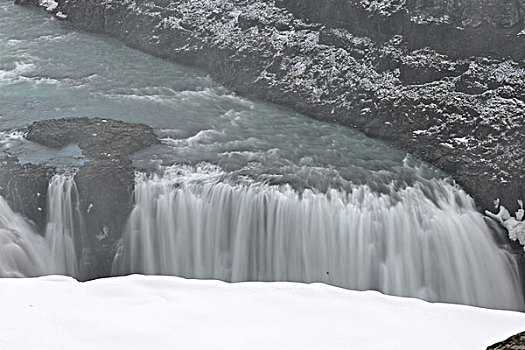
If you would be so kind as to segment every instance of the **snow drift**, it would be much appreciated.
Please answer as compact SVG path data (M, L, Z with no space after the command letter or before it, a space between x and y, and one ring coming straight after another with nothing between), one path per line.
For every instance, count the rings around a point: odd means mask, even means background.
M523 329L525 322L525 314L505 311L487 310L468 306L433 304L415 299L386 296L376 292L359 292L345 290L321 284L267 283L256 282L232 284L215 281L187 280L175 277L143 276L135 275L80 283L71 278L54 276L31 279L0 279L0 297L5 301L2 306L0 349L68 349L193 349L377 349L482 349Z

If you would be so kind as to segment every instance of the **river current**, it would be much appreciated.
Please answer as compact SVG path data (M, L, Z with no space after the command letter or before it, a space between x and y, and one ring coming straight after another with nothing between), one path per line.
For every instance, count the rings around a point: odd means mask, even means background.
M17 155L21 162L45 163L71 169L82 164L81 150L72 146L56 152L25 140L16 130L38 120L68 116L104 117L152 125L163 143L133 155L137 170L135 203L113 263L113 274L144 273L240 281L246 280L321 282L358 290L375 289L389 294L507 309L524 308L514 257L496 245L492 232L468 195L441 172L382 141L371 139L350 128L315 121L288 109L239 96L220 85L202 71L144 54L108 37L78 32L35 8L15 6L11 1L0 0L0 156ZM75 236L67 226L73 216L71 198L75 187L72 178L59 174L50 184L48 229L39 235L0 198L0 274L6 276L27 276L55 273L77 275L78 269L73 243Z

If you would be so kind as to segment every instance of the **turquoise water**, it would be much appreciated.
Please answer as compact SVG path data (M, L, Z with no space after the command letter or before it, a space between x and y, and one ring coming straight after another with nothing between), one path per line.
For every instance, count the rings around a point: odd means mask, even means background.
M41 10L13 5L11 1L0 1L0 117L0 130L8 134L10 130L26 126L37 120L70 116L96 116L145 123L152 126L164 141L163 145L138 154L135 159L137 165L148 169L163 165L180 164L195 165L203 162L221 166L231 177L248 176L267 183L289 183L300 190L305 187L325 191L329 188L349 188L350 184L375 184L378 190L385 184L395 180L401 184L414 180L415 170L406 166L406 154L382 142L370 139L355 130L337 125L318 122L282 107L240 97L220 85L202 71L153 57L127 47L112 38L74 31L67 23L55 20ZM10 152L16 154L24 153L29 146L15 147L18 143L11 139ZM424 177L444 176L424 165Z

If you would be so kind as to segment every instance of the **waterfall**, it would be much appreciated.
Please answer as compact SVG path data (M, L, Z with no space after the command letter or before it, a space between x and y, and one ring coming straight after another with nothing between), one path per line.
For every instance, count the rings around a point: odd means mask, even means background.
M397 189L392 185L390 194L378 194L366 186L356 186L350 193L334 190L319 194L310 190L299 193L287 186L271 186L253 183L242 184L213 181L175 181L165 177L139 175L136 180L135 197L136 204L129 218L113 268L116 274L140 273L173 275L205 279L210 278L228 281L285 281L322 282L346 288L360 290L375 289L391 295L415 297L437 302L461 303L501 309L523 309L523 301L516 261L510 254L497 246L490 230L466 193L444 180L433 180Z
M43 237L37 234L35 228L26 220L20 215L13 211L3 197L0 196L0 277L22 277L39 276L48 273L49 252Z
M48 186L47 207L48 218L45 236L40 235L32 224L20 214L14 212L5 200L0 195L0 277L28 277L55 274L62 274L77 277L79 273L77 255L75 251L75 239L82 239L81 235L84 231L82 220L78 207L78 196L75 183L72 176L60 175L55 175Z
M47 201L48 216L45 237L51 255L50 268L53 274L69 275L77 278L79 274L77 251L81 252L83 248L83 240L86 235L82 216L80 212L78 200L78 194L75 182L73 176L61 175L55 175L49 183Z
M147 176L143 174L137 176L135 188L135 206L130 215L113 266L113 274L137 273L174 275L192 278L211 278L229 281L281 281L322 282L346 288L360 290L375 289L391 295L418 297L430 301L460 303L500 309L524 309L516 262L512 255L498 247L491 231L466 194L445 180L420 180L409 186L389 186L389 193L379 193L362 184L347 192L333 189L323 193L306 189L300 193L288 186L273 186L246 181L228 182L219 174L195 174L191 176ZM79 207L78 193L72 176L57 175L50 181L47 198L48 223L44 235L40 235L32 224L11 209L5 200L0 196L0 277L24 277L51 274L82 275L82 257L85 253L87 236Z

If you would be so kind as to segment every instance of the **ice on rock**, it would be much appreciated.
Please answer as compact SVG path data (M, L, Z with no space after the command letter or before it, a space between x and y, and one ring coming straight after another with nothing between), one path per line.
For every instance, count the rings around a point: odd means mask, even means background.
M525 251L525 221L523 221L525 211L523 208L523 201L518 199L518 204L520 205L520 209L515 213L515 217L512 217L509 212L504 206L500 206L498 214L495 214L487 210L486 213L488 216L496 220L504 227L508 230L509 238L513 241L519 241L520 244L524 246ZM499 204L499 199L495 203L497 208Z
M56 1L52 0L41 0L40 3L41 6L45 7L46 11L51 12L52 12L57 9L58 5L58 4Z

